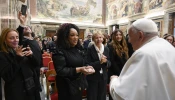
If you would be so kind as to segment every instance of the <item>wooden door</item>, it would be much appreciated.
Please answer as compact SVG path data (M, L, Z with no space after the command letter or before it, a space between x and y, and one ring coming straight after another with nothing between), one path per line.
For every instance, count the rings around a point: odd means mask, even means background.
M175 13L173 13L172 24L172 35L175 35Z
M84 35L85 29L80 29L79 35L79 39L80 37L83 41L84 39Z

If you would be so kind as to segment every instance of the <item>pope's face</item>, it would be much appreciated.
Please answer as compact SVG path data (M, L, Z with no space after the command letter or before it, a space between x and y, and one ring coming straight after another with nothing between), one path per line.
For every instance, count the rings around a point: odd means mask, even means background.
M140 43L139 34L138 33L134 33L134 31L130 28L128 32L129 37L129 41L132 45L133 49L135 50L139 49Z

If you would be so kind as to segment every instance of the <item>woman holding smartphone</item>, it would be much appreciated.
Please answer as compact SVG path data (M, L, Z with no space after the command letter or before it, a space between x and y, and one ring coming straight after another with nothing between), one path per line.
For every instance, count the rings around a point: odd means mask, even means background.
M33 57L33 53L30 48L31 47L23 48L23 47L18 45L19 41L19 35L17 31L13 29L7 28L3 30L0 36L0 65L1 63L0 70L0 74L1 78L5 81L4 91L5 96L5 100L41 100L40 97L40 95L36 88L36 81L35 72L31 66L35 66L36 59L34 55Z

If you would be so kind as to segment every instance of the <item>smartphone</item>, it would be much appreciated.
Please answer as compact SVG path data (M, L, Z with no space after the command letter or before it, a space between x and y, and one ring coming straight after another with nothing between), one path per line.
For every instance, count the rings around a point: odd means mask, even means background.
M26 5L22 5L21 8L22 15L26 15L27 7Z
M25 48L27 48L23 51L28 51L27 47L29 47L29 45L25 42L22 44L24 49Z

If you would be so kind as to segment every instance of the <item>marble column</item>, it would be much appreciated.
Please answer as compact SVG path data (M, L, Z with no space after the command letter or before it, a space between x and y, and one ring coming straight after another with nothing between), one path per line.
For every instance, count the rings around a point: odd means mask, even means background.
M169 25L169 13L165 13L164 15L162 27L163 31L163 33L159 35L162 37L164 34L168 33Z
M29 3L30 1L29 5L30 3L30 13L34 19L35 16L36 18L37 12L36 14L37 8L37 1L35 0L30 0Z

